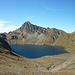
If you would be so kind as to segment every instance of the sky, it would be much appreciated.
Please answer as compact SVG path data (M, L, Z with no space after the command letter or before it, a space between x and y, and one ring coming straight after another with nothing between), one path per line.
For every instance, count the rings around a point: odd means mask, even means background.
M55 28L62 30L63 30L68 33L71 33L75 31L75 0L0 0L0 33L5 32L7 32L15 30L20 27L21 27L21 26L24 22L29 21L33 24L44 27Z

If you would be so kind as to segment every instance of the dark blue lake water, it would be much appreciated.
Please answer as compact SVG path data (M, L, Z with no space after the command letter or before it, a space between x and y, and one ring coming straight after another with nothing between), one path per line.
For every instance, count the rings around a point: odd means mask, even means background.
M62 47L53 46L49 46L35 45L11 45L12 50L19 54L28 58L36 58L44 56L48 56L62 54L63 53L67 53L67 51Z

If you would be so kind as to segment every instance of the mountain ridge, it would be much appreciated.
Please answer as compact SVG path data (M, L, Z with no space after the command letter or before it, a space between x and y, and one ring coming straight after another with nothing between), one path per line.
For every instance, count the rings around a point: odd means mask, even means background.
M44 42L44 39L46 41L45 38L47 38L47 39L52 38L53 40L51 42L53 42L54 39L56 39L60 35L60 31L54 28L53 29L50 29L50 28L44 28L44 27L41 27L31 24L30 22L27 21L27 22L24 23L20 28L18 28L18 29L12 32L7 35L10 35L10 34L13 33L13 34L19 34L19 37L18 38L19 38L19 41L20 39L25 39L26 40L26 44L27 42L29 43L28 41L30 40L31 41L31 38L34 38L33 41L36 41L36 42L30 42L31 45L33 43L33 44L39 44L40 43L40 45L43 43L44 44L45 42ZM40 40L41 41L42 40L43 42L39 42L37 43L38 40ZM48 36L48 34L51 35L51 37L49 36L49 37L45 37ZM52 33L50 34L50 32ZM26 39L28 39L27 41ZM25 37L25 36L27 36ZM26 37L28 37L26 38ZM36 39L38 39L36 40ZM29 39L28 39L29 38ZM24 44L25 44L25 43Z
M33 32L32 30L31 34L28 30L26 33L25 29L23 32L18 30L18 29L14 31L7 34L6 33L2 34L0 34L0 69L1 67L0 73L1 75L16 74L25 74L30 75L28 74L32 75L33 74L38 75L38 73L41 74L45 75L43 74L50 75L48 74L55 75L59 75L57 74L64 75L74 75L75 73L75 50L74 52L75 48L75 32L71 34L69 34L61 30L53 29L47 29L49 30L45 33L44 33L40 31L39 30L40 34L36 33L38 32ZM68 48L68 50L72 50L72 53L65 54L59 55L48 57L43 57L31 60L23 57L21 57L18 55L17 55L18 57L15 56L13 56L17 54L14 54L12 57L12 54L10 52L11 48L10 48L9 44L16 44L21 44L19 43L24 44L30 43L33 44L37 44L41 43L39 44L44 45L53 45L62 46L66 48ZM27 41L27 43L22 43L25 41ZM39 38L36 42L36 40L39 36ZM35 34L37 34L37 38L36 36ZM40 36L41 34L42 36L42 37ZM34 41L34 42L31 41L35 40ZM51 40L51 42L48 41ZM36 43L38 41L39 43ZM7 42L8 42L10 43L8 44ZM41 41L42 39L42 43Z
M33 24L28 21L24 23L23 23L21 27L13 31L8 33L6 36L7 36L7 40L9 44L27 44L42 45L51 45L62 46L66 48L67 50L69 48L69 51L70 49L69 47L71 46L73 49L74 51L74 48L73 48L75 44L75 39L73 38L75 38L74 34L75 36L75 32L74 32L70 34L71 33L66 33L65 31L56 29L57 28L46 28L38 26Z

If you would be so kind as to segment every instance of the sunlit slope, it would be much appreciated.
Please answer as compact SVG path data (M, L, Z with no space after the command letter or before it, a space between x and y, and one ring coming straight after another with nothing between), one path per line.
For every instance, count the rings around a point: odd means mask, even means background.
M8 43L11 44L27 44L42 45L51 45L56 46L54 45L58 46L61 46L65 48L67 50L71 52L74 51L75 45L75 32L71 33L66 33L65 31L54 28L46 28L35 25L27 21L28 22L23 23L23 25L19 28L14 31L10 32L7 34L6 33Z

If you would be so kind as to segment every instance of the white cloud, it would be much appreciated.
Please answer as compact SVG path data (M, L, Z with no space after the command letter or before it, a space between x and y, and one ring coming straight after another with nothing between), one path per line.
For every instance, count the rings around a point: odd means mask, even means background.
M9 23L11 21L0 21L0 23Z
M63 11L65 9L57 9L53 8L43 7L47 10L56 11Z
M25 19L31 19L35 16L30 16Z
M9 21L0 21L0 26L4 26L4 24L11 22Z
M6 32L9 33L7 32L12 31L18 28L20 26L12 25L5 25L11 21L0 21L0 33Z
M8 33L10 31L16 30L16 29L20 27L18 26L12 25L10 26L6 26L8 27L1 26L0 29L0 33L7 32Z
M5 25L1 23L0 22L0 27Z

